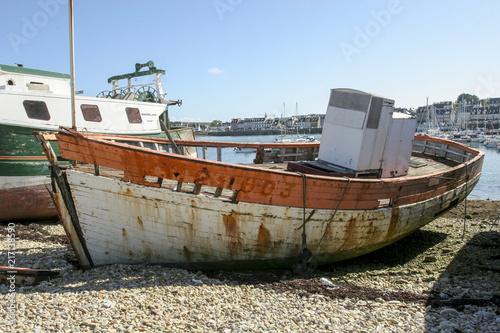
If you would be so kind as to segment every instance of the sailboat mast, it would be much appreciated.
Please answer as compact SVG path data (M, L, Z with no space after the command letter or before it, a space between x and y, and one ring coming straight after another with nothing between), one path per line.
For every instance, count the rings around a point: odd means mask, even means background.
M284 135L286 138L287 132L286 134L287 127L286 112L285 103L284 101L283 106L284 110L283 111L284 117L283 115L284 123Z
M299 123L298 108L298 102L296 102L296 114L297 120L296 124L297 134L297 139L299 136Z
M73 6L73 0L69 0L68 4L69 10L69 26L70 48L70 71L71 79L70 83L71 91L71 101L72 129L76 130L76 123L75 88L75 80L74 57L74 37Z
M430 121L430 115L428 105L428 97L427 97L426 101L426 105L427 121L427 133L429 133L431 128Z
M486 132L487 128L487 118L486 103L484 103L483 106L484 123L484 129Z

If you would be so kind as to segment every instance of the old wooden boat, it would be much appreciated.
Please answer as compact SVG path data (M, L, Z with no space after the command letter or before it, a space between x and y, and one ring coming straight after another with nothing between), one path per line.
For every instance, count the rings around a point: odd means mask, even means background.
M416 123L409 117L394 114L391 100L349 89L332 89L321 143L264 144L174 140L178 147L200 147L201 151L212 149L256 148L256 165L239 165L172 153L170 140L97 135L62 129L56 134L37 134L52 162L53 194L62 221L81 266L88 267L117 263L152 263L214 268L254 267L272 267L295 264L300 254L309 253L305 260L325 264L354 257L376 250L408 235L464 200L479 180L484 154L470 147L449 140L414 134ZM287 148L302 152L303 157L309 156L311 161L265 164L266 152L277 150L285 157ZM48 143L50 139L56 140L62 158L80 162L76 168L59 168ZM334 144L339 135L345 138L351 132L351 140ZM354 145L361 147L354 157ZM408 121L414 132L406 130ZM313 157L319 149L319 158ZM368 150L372 157L367 161ZM348 152L349 158L341 159Z
M46 188L50 181L47 159L32 135L32 131L56 131L61 126L71 126L70 97L70 76L66 74L16 66L0 65L0 198L0 221L57 218L57 211ZM180 102L167 99L162 87L161 76L166 72L155 67L151 61L145 64L136 64L135 72L111 77L107 81L112 84L111 90L102 92L96 97L89 97L78 95L76 99L76 122L78 130L87 132L158 137L166 137L160 126L159 118L167 122L166 110L169 105L180 104ZM131 78L149 76L152 82L139 85L131 85ZM119 86L123 80L128 80L125 85ZM148 70L140 70L146 66Z

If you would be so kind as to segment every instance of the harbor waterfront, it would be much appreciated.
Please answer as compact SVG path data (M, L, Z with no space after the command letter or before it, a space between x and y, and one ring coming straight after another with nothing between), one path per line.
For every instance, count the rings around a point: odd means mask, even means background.
M496 149L486 148L480 143L472 143L471 146L485 152L485 158L484 160L481 178L476 186L467 199L476 200L500 200L500 160L500 150Z
M481 151L485 152L485 157L483 165L481 178L471 193L468 197L469 200L500 200L500 182L497 180L500 179L500 151L496 149L485 149L481 143L472 143L471 146ZM202 140L212 141L235 142L250 142L267 143L272 142L278 136L272 135L254 135L250 136L203 136ZM255 157L255 153L235 154L232 148L222 149L222 161L233 163L251 163ZM216 160L216 152L208 150L207 159ZM320 133L311 135L317 139L322 138ZM294 135L289 135L289 137L294 137Z

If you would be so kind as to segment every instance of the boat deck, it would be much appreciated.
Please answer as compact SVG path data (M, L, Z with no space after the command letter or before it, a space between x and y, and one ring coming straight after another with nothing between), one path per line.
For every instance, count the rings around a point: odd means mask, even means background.
M419 154L417 155L412 155L410 162L410 168L409 166L407 177L419 176L436 172L440 172L451 168L456 166L461 163L441 158L432 158Z

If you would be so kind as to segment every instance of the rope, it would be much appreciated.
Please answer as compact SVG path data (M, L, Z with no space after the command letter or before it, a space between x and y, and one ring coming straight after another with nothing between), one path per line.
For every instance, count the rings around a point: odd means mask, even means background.
M320 240L313 253L310 252L307 248L306 220L306 208L307 186L307 175L300 172L296 172L301 175L303 180L303 206L302 241L302 247L301 252L299 256L298 261L294 269L294 272L300 274L309 273L315 269L315 265L312 261L328 231L339 208L350 184L351 179L347 177L342 177L348 180L347 184L340 199L336 208Z
M307 175L303 173L299 172L297 173L302 176L303 182L302 180L303 200L303 208L302 229L302 250L306 249L307 247L307 238L305 226L306 222L306 206L307 186Z
M491 232L493 228L496 224L500 216L500 213L499 213L496 218L492 225L491 226L490 230L489 231Z
M468 168L467 164L465 164L466 168L466 175L465 190L466 196L464 200L464 218L463 227L462 240L464 240L465 236L466 227L467 209L467 204L468 186L469 176L468 172Z
M303 206L302 241L302 248L300 253L298 257L298 260L293 271L297 274L307 274L314 269L310 266L311 252L307 248L307 238L305 225L306 223L306 208L307 186L307 177L304 173L296 172L301 175L303 180Z
M350 184L351 180L350 178L344 176L343 178L347 179L348 181L346 186L341 197L335 210L322 236L311 257L308 262L310 262L312 259L316 254L326 234L330 227L344 197Z

